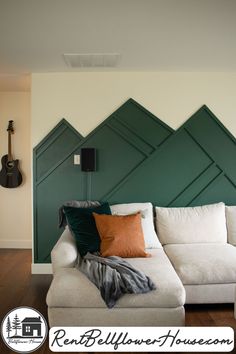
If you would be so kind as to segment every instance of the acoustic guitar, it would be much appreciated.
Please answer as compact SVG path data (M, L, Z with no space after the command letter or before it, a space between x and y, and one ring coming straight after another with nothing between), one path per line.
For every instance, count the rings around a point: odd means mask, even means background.
M13 159L12 150L11 137L14 132L13 125L13 120L10 120L8 126L7 130L8 134L8 154L3 156L1 160L2 165L2 169L0 172L0 184L2 187L9 188L15 188L19 186L22 182L22 176L20 172L18 167L19 165L19 160L15 160Z

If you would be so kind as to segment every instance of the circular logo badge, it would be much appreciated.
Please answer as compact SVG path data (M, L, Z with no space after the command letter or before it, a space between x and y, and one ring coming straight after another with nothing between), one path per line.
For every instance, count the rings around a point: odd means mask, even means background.
M47 336L48 329L47 324L44 318L41 313L34 309L29 307L19 307L14 309L7 313L2 322L1 327L1 335L4 342L9 348L16 352L21 353L29 353L34 351L38 349L44 342Z

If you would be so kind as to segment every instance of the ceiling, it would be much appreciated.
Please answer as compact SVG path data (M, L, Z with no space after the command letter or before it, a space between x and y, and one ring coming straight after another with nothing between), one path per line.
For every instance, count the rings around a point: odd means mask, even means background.
M87 70L170 71L236 71L236 0L19 0L0 0L0 91L8 75L12 83L20 76L34 72L61 72ZM120 59L117 68L72 68L67 65L63 57L63 53L120 53Z

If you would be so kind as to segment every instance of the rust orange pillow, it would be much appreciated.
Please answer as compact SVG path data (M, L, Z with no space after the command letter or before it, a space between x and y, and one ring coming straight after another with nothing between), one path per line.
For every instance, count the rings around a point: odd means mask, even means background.
M145 245L141 222L141 212L131 215L119 216L121 215L108 215L92 213L95 219L96 225L100 238L101 238L100 249L101 256L105 257L112 256L119 256L124 258L143 257L147 257L148 255L145 251Z

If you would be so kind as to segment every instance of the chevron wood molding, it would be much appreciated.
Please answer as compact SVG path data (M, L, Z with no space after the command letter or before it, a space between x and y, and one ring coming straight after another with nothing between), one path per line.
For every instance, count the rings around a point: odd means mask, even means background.
M236 141L234 137L213 114L207 106L203 106L176 131L167 125L131 98L117 110L85 138L80 134L64 119L52 130L34 150L34 263L49 263L51 250L61 233L58 227L58 218L57 211L64 201L74 199L81 200L88 199L106 201L111 203L151 201L154 205L167 206L191 206L223 201L229 205L236 204ZM91 173L81 172L80 166L73 164L73 154L80 154L81 147L94 147L97 151L97 171Z

